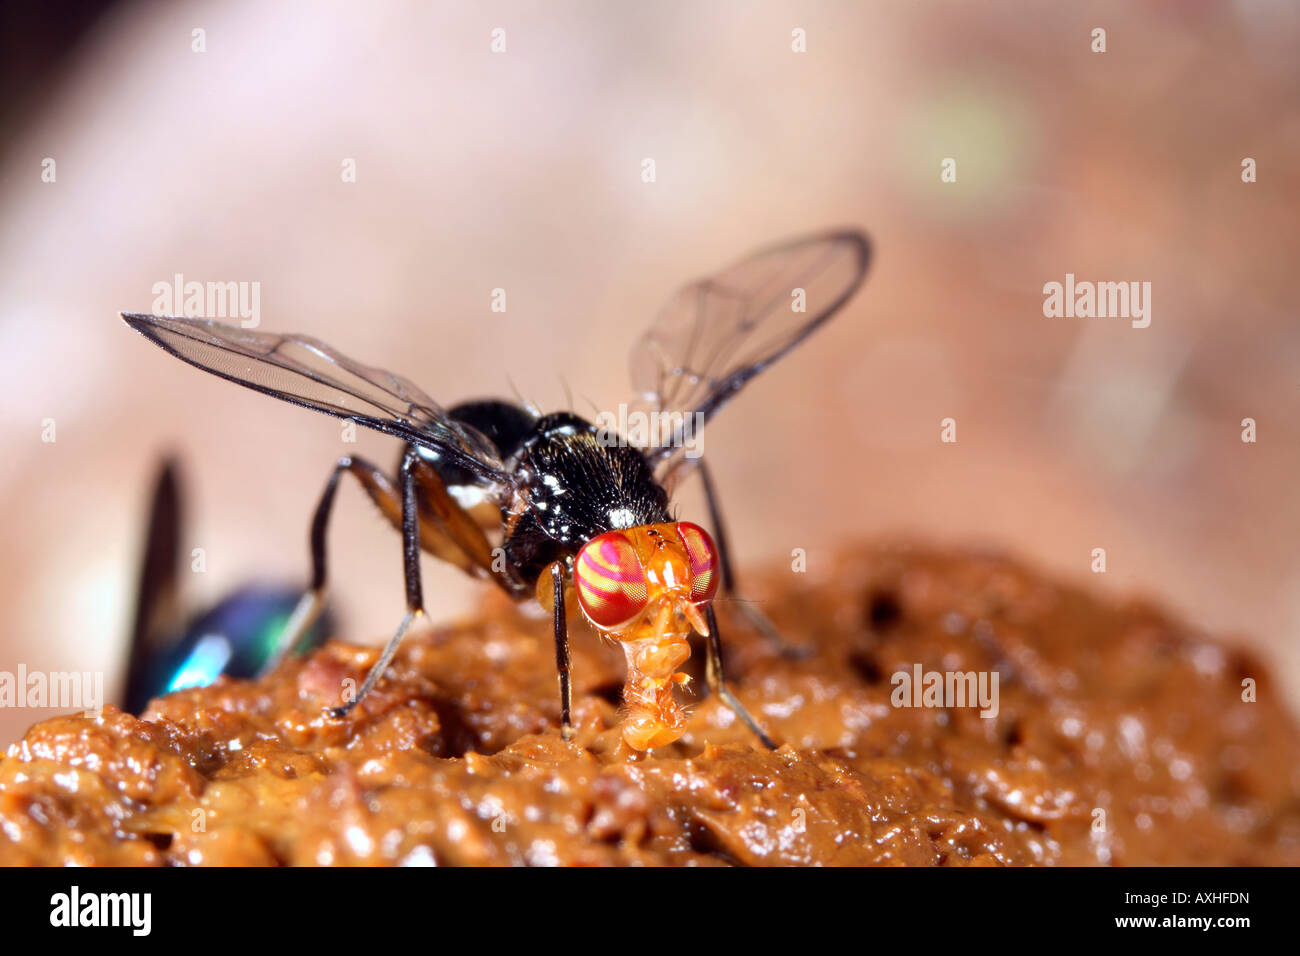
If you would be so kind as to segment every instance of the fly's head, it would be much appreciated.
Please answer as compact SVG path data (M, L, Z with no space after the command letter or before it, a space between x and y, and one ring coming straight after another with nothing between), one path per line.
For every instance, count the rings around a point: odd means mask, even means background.
M592 625L618 640L657 637L665 640L676 633L687 636L682 623L687 623L702 635L708 633L705 613L718 588L720 568L716 547L706 531L694 523L680 522L649 525L607 532L589 541L576 556L573 573L579 606Z
M672 685L688 681L688 676L676 670L690 656L687 638L692 628L702 634L709 634L706 613L718 587L721 572L717 549L709 535L697 525L679 521L605 532L585 544L575 559L573 573L578 604L593 626L622 643L629 666L624 693L625 717L622 729L623 741L636 752L676 741L685 730L686 717L672 695Z

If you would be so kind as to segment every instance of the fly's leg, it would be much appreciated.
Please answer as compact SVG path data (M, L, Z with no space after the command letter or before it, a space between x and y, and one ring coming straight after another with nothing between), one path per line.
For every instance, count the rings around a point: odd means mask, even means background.
M283 658L294 650L315 621L323 607L327 575L326 546L326 532L340 478L345 472L354 475L372 500L385 512L396 511L400 506L397 493L390 480L374 465L360 458L345 456L338 461L333 469L314 513L310 534L310 548L312 564L312 577L310 586L299 601L288 622L278 647L268 663L267 670L273 669Z
M413 446L408 446L402 460L399 477L402 493L401 519L407 612L379 659L372 667L354 698L341 706L328 709L327 713L333 718L342 719L364 699L389 666L403 638L413 622L424 614L420 565L420 536L419 503L417 495L416 465L421 461Z
M374 465L360 458L344 457L337 462L315 511L310 536L312 579L310 587L296 606L268 670L296 648L323 608L326 583L326 531L339 481L344 473L352 474L385 518L400 531L406 530L403 496L391 479ZM419 548L470 573L484 573L506 590L512 593L512 584L505 576L493 573L491 548L482 530L451 498L438 474L419 457L410 468L417 483L418 525ZM405 452L399 470L405 469L407 456Z
M711 523L713 527L722 573L722 589L753 627L786 659L805 659L812 653L812 649L789 643L756 604L747 600L740 594L730 555L726 533L712 478L705 461L700 459L697 466L703 482Z
M565 587L563 565L557 561L551 565L554 600L553 618L557 668L561 702L561 720L562 738L566 741L572 740L574 733L571 721L571 701L570 652L568 642L565 602Z
M706 611L706 619L709 630L706 647L706 680L711 690L759 739L769 750L776 750L776 745L759 726L752 716L727 688L723 672L722 648L716 616L711 604Z

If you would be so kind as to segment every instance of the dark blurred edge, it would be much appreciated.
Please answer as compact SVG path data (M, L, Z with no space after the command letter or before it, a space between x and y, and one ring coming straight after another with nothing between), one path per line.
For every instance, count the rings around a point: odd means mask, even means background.
M5 156L54 90L58 88L62 76L76 59L84 42L111 9L125 6L128 0L0 0L0 160Z

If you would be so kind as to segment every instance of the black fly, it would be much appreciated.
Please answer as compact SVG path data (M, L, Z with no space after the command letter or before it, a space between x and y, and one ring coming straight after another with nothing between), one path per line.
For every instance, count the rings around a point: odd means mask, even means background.
M174 356L216 375L292 403L359 423L405 442L396 478L352 455L337 462L316 509L310 535L313 577L286 630L286 646L295 646L321 609L326 581L326 529L339 477L351 473L403 537L407 614L354 698L330 712L340 719L361 701L386 670L404 634L424 609L419 563L421 549L494 582L518 600L536 595L553 613L564 738L571 739L566 593L572 595L592 625L623 644L629 660L622 742L634 753L669 743L683 732L684 718L671 695L692 629L707 637L707 679L712 690L769 747L775 746L726 686L721 669L721 645L712 600L719 586L733 597L737 592L714 487L702 458L692 452L692 438L745 384L804 340L852 297L867 271L870 244L861 232L840 230L770 247L679 292L633 349L633 378L645 427L625 435L567 412L540 415L515 403L493 400L467 402L444 409L404 377L362 365L309 336L268 334L198 319L123 313L126 323ZM702 527L670 518L668 489L697 466L703 479L716 543ZM770 637L777 633L756 608L743 600L738 606Z

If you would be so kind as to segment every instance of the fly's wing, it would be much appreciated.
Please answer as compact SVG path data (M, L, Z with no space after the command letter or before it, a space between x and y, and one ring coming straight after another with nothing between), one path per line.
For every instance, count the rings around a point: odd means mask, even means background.
M661 414L659 422L669 422L646 452L649 460L661 466L678 457L688 430L709 421L745 384L800 343L847 302L861 284L868 267L870 247L865 234L848 229L790 241L762 250L710 277L692 283L681 289L635 346L632 355L632 379L642 405Z
M349 420L435 451L479 477L484 483L509 481L492 442L478 431L450 419L446 412L412 383L393 373L364 366L311 336L262 333L209 320L122 313L127 324L166 351L188 363L226 379L289 402Z

